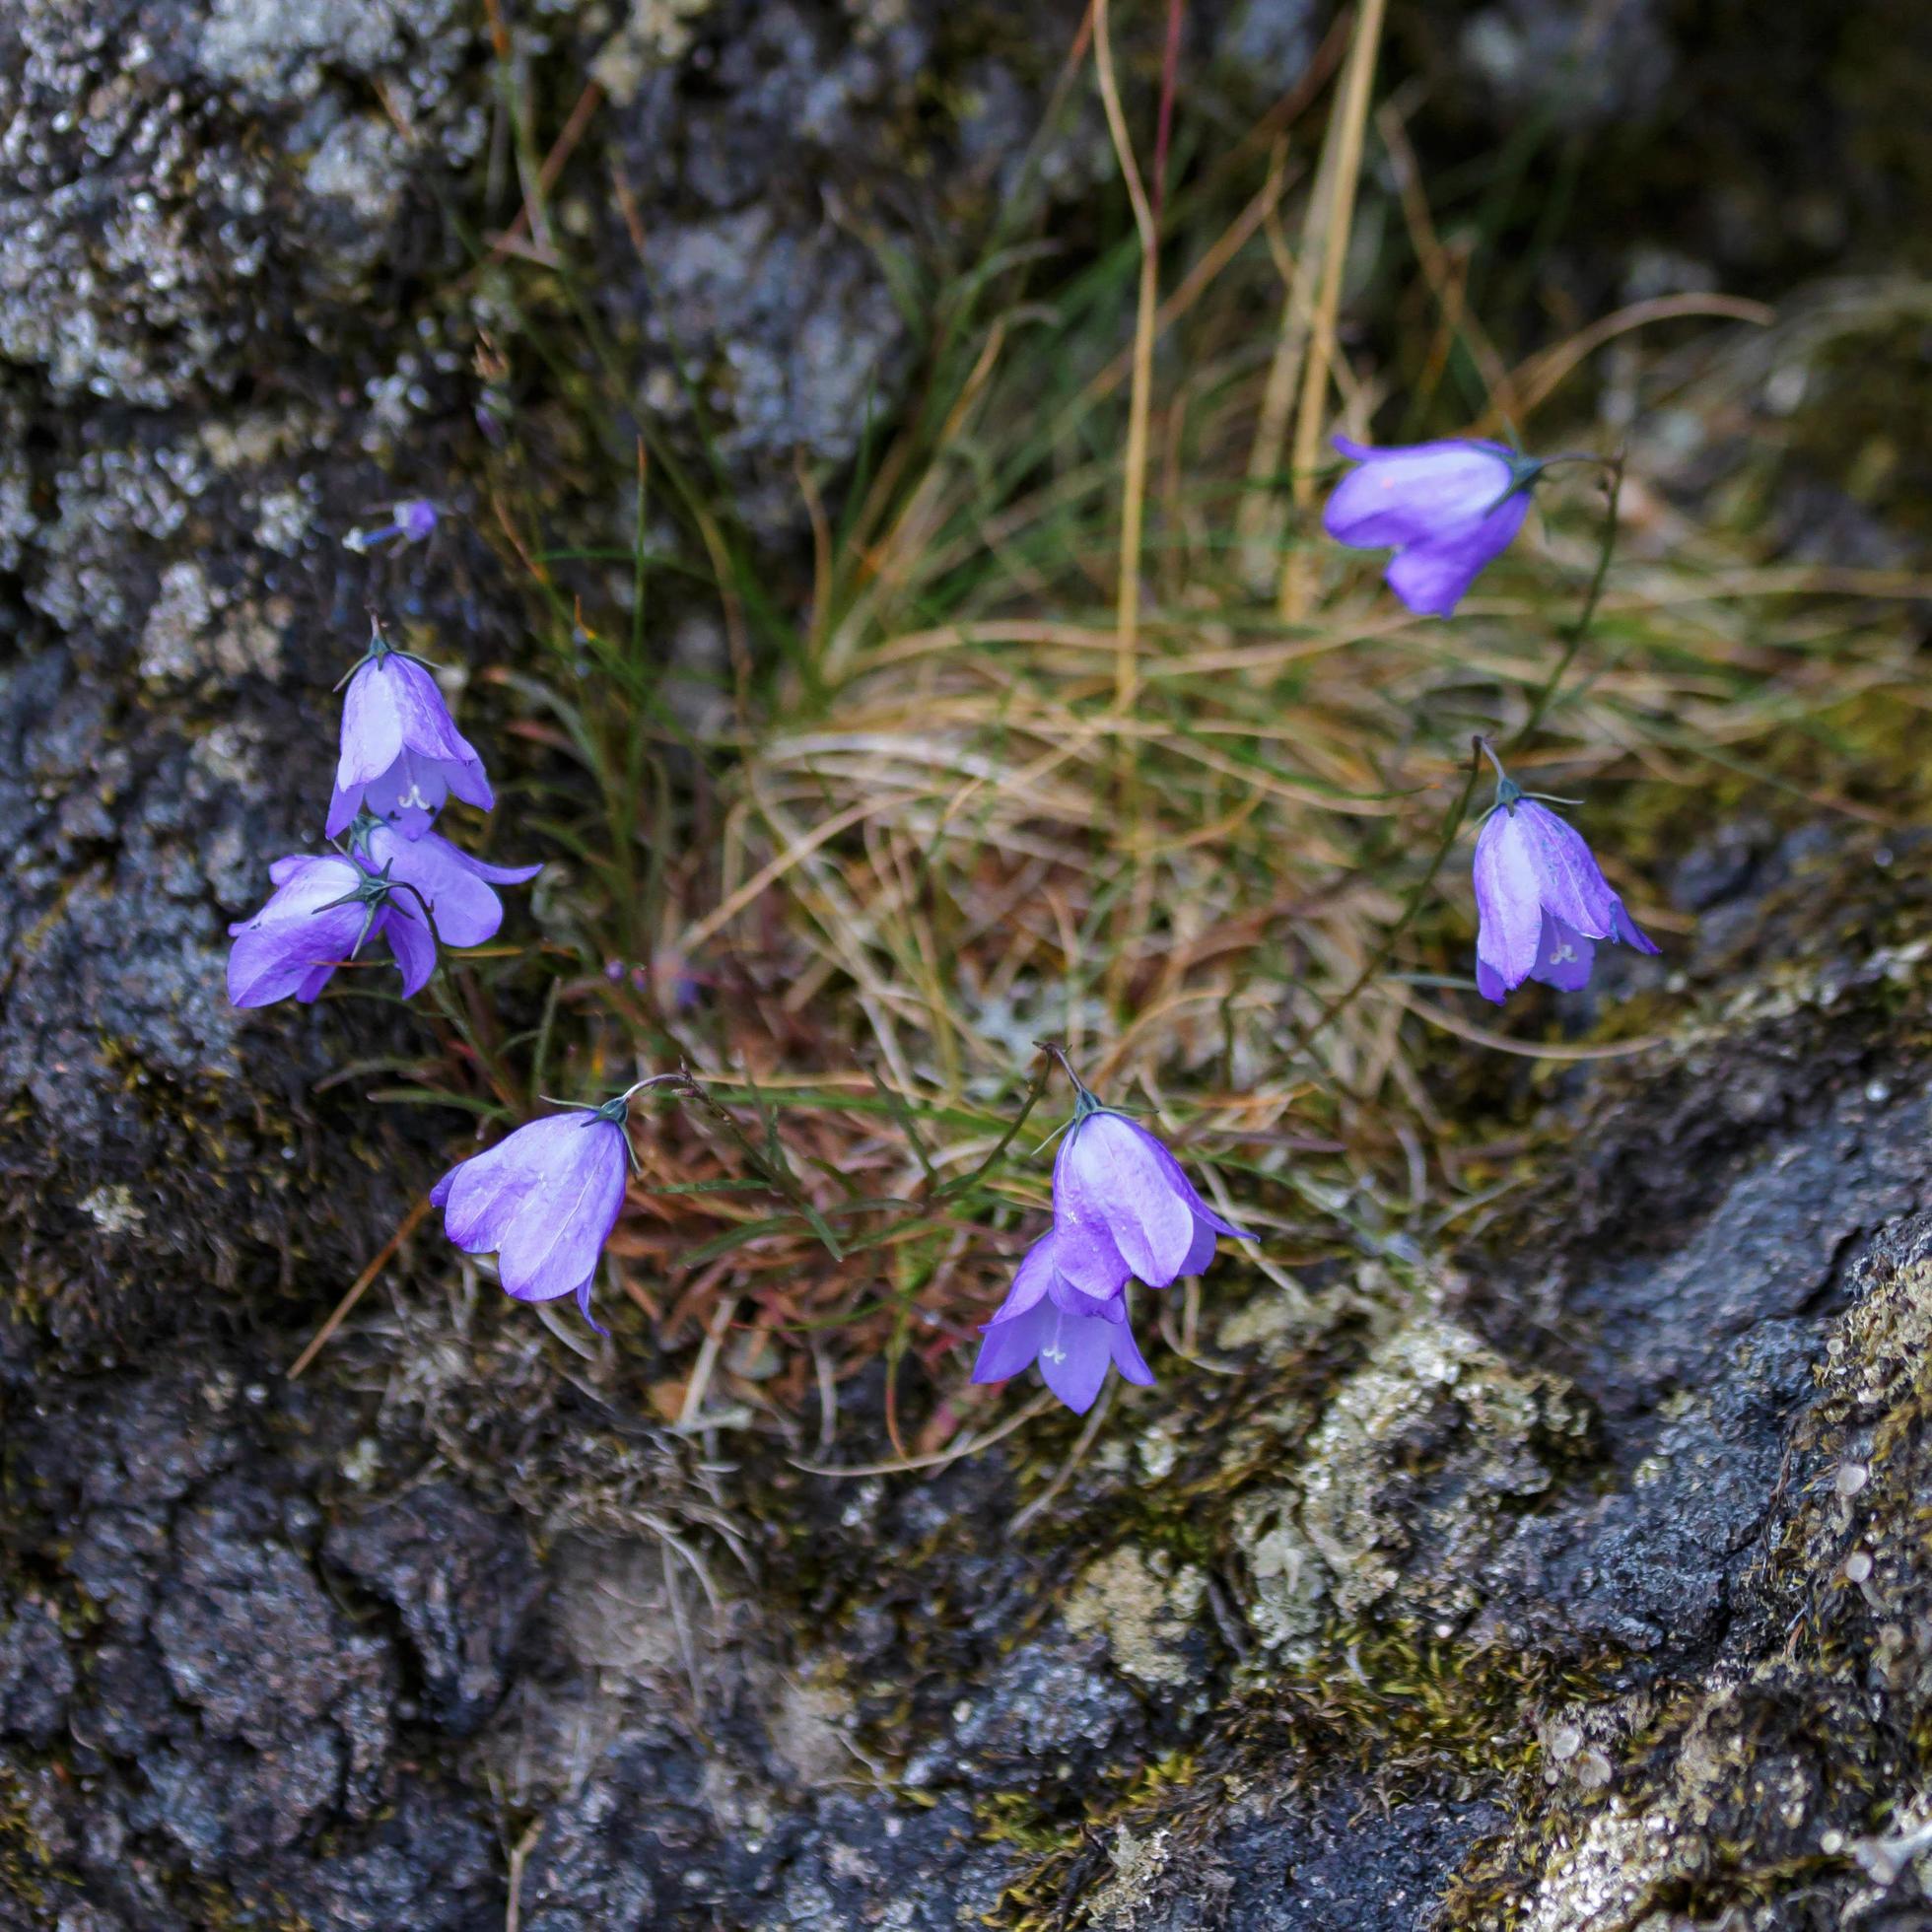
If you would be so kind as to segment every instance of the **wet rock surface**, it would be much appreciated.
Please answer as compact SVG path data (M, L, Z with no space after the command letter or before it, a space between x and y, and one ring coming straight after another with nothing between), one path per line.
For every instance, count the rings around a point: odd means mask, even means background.
M72 6L26 0L0 19L0 1219L11 1261L0 1320L0 1925L89 1932L501 1926L514 1900L524 1930L1091 1924L1119 1928L1530 1926L1544 1932L1919 1925L1928 1785L1927 1346L1932 1335L1925 853L1825 827L1715 833L1677 868L1698 961L1649 1055L1560 1087L1546 1113L1561 1178L1468 1252L1386 1262L1280 1320L1260 1288L1220 1343L1227 1371L1162 1408L1130 1395L1084 1460L1054 1425L936 1474L837 1483L749 1468L733 1488L516 1326L422 1299L293 1386L281 1371L415 1193L434 1127L381 1120L317 1080L350 1059L408 1050L411 1022L374 1001L246 1021L221 998L224 927L264 896L266 860L313 840L331 753L329 688L360 646L370 601L459 670L519 649L486 517L489 284L451 241L442 204L490 162L491 89L478 17L438 0ZM700 401L754 531L782 545L802 526L794 452L835 469L913 380L917 345L885 262L952 253L1003 195L1076 9L978 32L942 8L640 5L540 11L555 72L598 75L597 190L551 238L600 264L596 301L635 368L631 405L694 460ZM1462 99L1612 128L1711 91L1711 39L1648 5L1606 8L1601 62L1565 68L1552 10L1511 2L1457 20ZM1326 24L1316 9L1257 1L1190 21L1213 88L1286 88ZM1677 246L1764 276L1783 177L1752 112L1722 123L1745 150L1744 192L1689 209ZM1896 208L1898 156L1878 124L1804 216L1821 254L1859 198ZM353 554L341 538L419 493L447 509L431 551ZM1043 160L1046 191L1071 196L1109 165L1095 120ZM1829 31L1839 60L1883 8ZM638 259L611 162L652 244Z

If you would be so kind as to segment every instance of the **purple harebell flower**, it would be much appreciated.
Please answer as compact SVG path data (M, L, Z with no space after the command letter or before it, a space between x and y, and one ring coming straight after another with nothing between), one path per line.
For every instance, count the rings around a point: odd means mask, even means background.
M1153 1379L1128 1325L1124 1292L1094 1299L1073 1288L1055 1264L1057 1233L1049 1232L1023 1258L1007 1297L987 1327L972 1378L975 1383L1000 1382L1019 1373L1037 1360L1047 1386L1071 1410L1084 1414L1096 1398L1111 1364L1130 1381L1149 1386Z
M1422 615L1450 616L1483 569L1513 542L1527 515L1531 490L1545 463L1489 442L1456 439L1377 449L1338 436L1334 447L1358 465L1339 482L1326 507L1323 523L1329 535L1347 546L1396 550L1384 574L1392 590L1411 610Z
M600 1254L621 1210L631 1157L627 1126L628 1102L641 1089L662 1082L683 1082L683 1074L668 1074L642 1081L603 1106L578 1109L525 1124L489 1150L457 1163L435 1184L430 1201L446 1209L446 1234L455 1246L471 1254L497 1253L500 1283L512 1297L535 1302L575 1294L586 1322L604 1333L590 1314L590 1294Z
M1479 836L1474 861L1474 884L1480 920L1477 976L1479 992L1498 1004L1528 977L1566 990L1580 989L1590 978L1597 940L1619 941L1650 955L1660 950L1634 924L1619 896L1608 884L1586 842L1563 818L1521 791L1496 763L1499 779L1496 802Z
M412 888L429 908L439 937L446 946L476 946L494 937L502 925L503 905L493 887L524 883L541 871L541 865L495 866L465 853L432 829L411 840L369 812L360 813L350 828L350 848L364 856L371 871L387 873L400 885Z
M406 887L338 854L280 858L270 866L270 876L277 889L259 913L229 928L234 942L227 965L231 1001L241 1008L265 1005L293 996L305 1003L315 1000L338 965L356 958L370 938L384 937L402 974L404 998L426 985L437 960L436 936L420 903Z
M1057 1156L1053 1176L1057 1267L1076 1288L1093 1297L1115 1292L1130 1276L1157 1289L1204 1271L1214 1252L1217 1237L1257 1238L1209 1209L1165 1144L1129 1117L1104 1107L1067 1068L1076 1086L1075 1114Z
M331 839L346 829L360 807L393 823L406 839L421 837L449 793L484 810L494 805L493 792L479 756L457 730L434 677L421 662L391 648L378 631L368 653L350 675L345 695L335 786L325 829Z

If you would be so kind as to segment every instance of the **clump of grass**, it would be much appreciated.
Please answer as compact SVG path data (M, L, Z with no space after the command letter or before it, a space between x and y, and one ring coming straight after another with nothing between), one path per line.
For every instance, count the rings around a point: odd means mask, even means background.
M570 862L543 946L454 976L444 1057L408 1087L519 1119L541 1091L592 1092L683 1063L702 1075L706 1099L658 1115L608 1265L667 1367L654 1391L664 1418L690 1427L728 1409L790 1430L814 1408L829 1445L842 1401L884 1358L883 1418L897 1456L939 1454L974 1412L964 1352L1047 1199L1046 1171L1014 1125L1043 1091L1032 1040L1054 1034L1109 1099L1141 1105L1265 1244L1265 1273L1337 1249L1430 1239L1480 1201L1455 1162L1440 1069L1475 1045L1552 1061L1642 1049L1563 1041L1534 994L1502 1015L1473 1000L1456 827L1469 801L1468 741L1483 730L1601 825L1629 782L1686 792L1713 779L1866 815L1855 742L1834 722L1906 679L1909 641L1885 613L1905 583L1764 563L1748 537L1702 532L1633 477L1620 510L1620 549L1586 640L1573 628L1600 556L1601 498L1567 485L1451 625L1396 610L1361 562L1320 544L1312 516L1331 428L1365 430L1386 379L1340 339L1355 210L1371 199L1396 225L1377 279L1407 275L1432 334L1418 392L1438 397L1432 429L1484 418L1541 434L1597 348L1700 311L1696 301L1620 315L1512 365L1470 311L1470 253L1445 242L1397 117L1371 114L1379 8L1325 50L1304 93L1216 157L1179 114L1172 167L1152 169L1148 141L1175 104L1175 70L1125 62L1098 8L1054 107L1096 76L1125 184L1089 253L1050 267L1003 229L970 272L923 293L930 353L893 435L868 435L853 477L798 479L810 556L791 595L737 525L711 464L621 416L600 447L635 510L628 551L552 547L515 438L493 485L507 559L532 592L538 668L488 670L537 762L520 807ZM583 408L586 448L634 383L609 366L542 209L543 261L492 269L521 328L492 353L542 360ZM726 649L712 688L667 663L656 613L712 609ZM1613 882L1671 947L1689 929L1610 849ZM1704 336L1702 374L1673 378L1678 407L1722 390L1729 335ZM909 1364L925 1373L924 1427L908 1435L898 1389ZM1371 148L1392 161L1393 203L1362 172ZM521 116L526 177L549 190Z

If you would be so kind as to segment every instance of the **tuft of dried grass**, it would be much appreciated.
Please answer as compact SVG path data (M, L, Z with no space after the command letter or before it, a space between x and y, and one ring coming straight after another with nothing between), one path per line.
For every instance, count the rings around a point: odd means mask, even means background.
M1398 116L1367 114L1380 8L1364 7L1346 58L1312 179L1277 117L1160 227L1134 159L1139 100L1116 68L1102 5L1091 45L1134 218L1126 240L1049 290L1018 286L991 312L950 305L929 388L899 444L867 466L838 523L804 478L815 550L811 606L749 665L746 626L761 602L715 513L697 522L733 648L718 703L682 706L621 612L600 632L525 539L517 539L570 673L518 681L530 737L579 769L590 807L555 823L578 867L532 1043L496 1040L481 1006L459 1025L443 1077L514 1112L555 1066L587 1091L688 1060L709 1098L655 1114L608 1267L654 1342L649 1397L669 1428L759 1427L823 1458L853 1405L879 1416L900 1462L977 1440L986 1393L962 1386L972 1340L1048 1203L1046 1166L1012 1128L1043 1079L1031 1042L1057 1036L1105 1098L1145 1109L1217 1200L1267 1236L1257 1267L1285 1286L1316 1256L1428 1239L1493 1194L1495 1178L1455 1161L1441 1070L1471 1045L1555 1060L1634 1048L1556 1040L1534 998L1501 1014L1474 999L1466 963L1474 929L1457 849L1472 731L1519 744L1514 761L1602 826L1624 783L1690 790L1718 777L1798 792L1819 807L1877 817L1831 720L1911 678L1911 638L1889 612L1929 586L1898 575L1767 564L1748 537L1704 531L1647 483L1640 440L1616 513L1618 552L1587 639L1555 685L1599 554L1602 497L1568 482L1451 624L1395 609L1364 561L1320 544L1312 513L1328 428L1365 432L1384 380L1336 325L1370 127L1390 157L1422 303L1440 318L1430 369L1462 355L1483 379L1490 418L1525 426L1613 341L1650 372L1648 402L1736 415L1735 368L1761 362L1752 306L1703 297L1613 316L1512 368L1465 311L1465 261L1440 241ZM1670 938L1685 926L1608 842L1601 856L1640 921ZM1702 316L1694 364L1645 357L1643 328ZM924 1377L916 1428L900 1392L909 1365ZM643 456L636 601L643 607Z

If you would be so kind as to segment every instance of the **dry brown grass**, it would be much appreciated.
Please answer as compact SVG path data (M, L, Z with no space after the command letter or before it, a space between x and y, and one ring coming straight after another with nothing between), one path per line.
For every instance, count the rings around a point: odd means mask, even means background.
M1602 497L1568 480L1451 623L1396 608L1367 562L1319 541L1315 461L1332 428L1365 429L1385 380L1336 341L1374 48L1358 43L1343 65L1327 145L1254 141L1223 211L1166 238L1168 299L1146 273L1148 199L1135 178L1138 238L1055 304L992 315L971 338L923 440L882 459L839 530L807 490L818 554L812 608L768 675L735 666L710 731L669 730L632 687L579 690L568 703L615 708L613 731L532 725L598 780L610 862L584 866L576 953L543 1023L586 1092L690 1056L717 1104L664 1110L638 1138L646 1169L610 1250L610 1275L651 1326L659 1416L688 1429L727 1415L869 1462L878 1445L838 1437L839 1393L884 1355L893 1454L934 1454L1000 1395L963 1387L969 1345L1049 1199L1036 1127L985 1171L1038 1071L1031 1041L1053 1034L1109 1100L1145 1107L1216 1200L1267 1236L1258 1267L1287 1287L1305 1258L1403 1235L1424 1244L1492 1185L1448 1159L1437 1065L1475 1044L1552 1060L1632 1049L1561 1040L1534 992L1500 1014L1468 989L1467 840L1428 871L1463 794L1472 731L1506 744L1537 723L1514 762L1565 795L1638 917L1677 951L1688 929L1607 836L1623 786L1794 785L1819 807L1878 816L1831 719L1914 676L1896 601L1929 587L1899 577L1765 563L1749 539L1703 531L1646 479L1641 435L1622 502L1618 555L1592 632L1559 689L1547 690L1597 559ZM1441 320L1438 362L1464 345L1526 436L1566 404L1594 354L1618 340L1648 402L1737 420L1735 366L1762 354L1737 305L1703 302L1617 317L1511 370L1461 310L1461 260L1436 237L1399 130L1384 116L1423 301ZM606 742L695 753L708 777L688 811L612 775ZM1109 125L1132 177L1135 116L1108 64L1100 16ZM898 1381L909 1358L929 1377L920 1430L903 1426ZM1194 1300L1163 1317L1170 1343L1191 1344ZM745 619L713 527L733 640ZM612 985L595 968L606 955L645 963ZM1671 326L1669 359L1642 331Z

